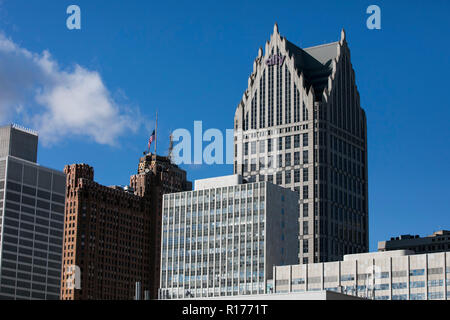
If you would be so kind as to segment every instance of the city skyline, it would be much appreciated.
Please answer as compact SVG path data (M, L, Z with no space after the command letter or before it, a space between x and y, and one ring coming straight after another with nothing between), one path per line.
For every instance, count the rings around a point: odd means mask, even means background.
M128 183L127 177L135 172L135 160L145 149L154 124L153 114L158 104L159 124L159 154L165 154L169 144L168 133L177 128L193 129L193 120L203 120L205 128L232 129L234 111L251 70L251 64L259 46L270 36L274 22L278 22L282 33L304 47L335 41L342 27L346 30L363 106L367 113L368 124L369 174L370 248L374 252L378 242L403 233L427 235L439 229L448 229L445 218L449 206L445 181L449 174L444 162L448 157L448 131L444 120L448 112L442 102L445 81L439 81L445 72L431 72L434 68L449 69L442 52L431 45L439 38L431 33L431 21L421 22L421 26L407 25L402 31L392 25L395 20L406 21L420 10L420 4L413 8L379 1L383 14L383 29L375 32L365 28L365 6L354 2L341 9L323 26L307 17L308 8L295 14L281 8L270 14L257 9L263 19L252 19L224 29L220 24L205 16L205 11L200 10L190 19L182 19L181 26L177 28L159 19L152 19L145 29L125 18L121 25L129 24L123 31L107 21L121 10L136 14L136 5L114 4L102 15L96 10L96 19L89 19L95 8L85 1L78 1L87 20L78 34L69 32L61 22L61 30L49 31L50 27L64 20L65 3L60 5L61 10L48 4L36 9L49 21L35 21L33 26L19 13L20 1L15 3L4 1L0 7L0 29L5 36L20 47L37 54L47 49L64 71L76 63L92 71L97 71L116 100L128 98L126 105L137 106L147 122L130 135L120 136L112 146L96 142L95 137L69 136L55 143L39 147L38 162L59 170L66 164L84 162L97 168L96 174L100 183L107 185ZM233 165L205 166L182 166L188 173L189 180L231 174ZM114 44L114 36L101 38L98 45L92 45L104 28L111 29L123 45L136 49L128 62L119 60L126 52L124 47L116 53L103 54ZM440 18L448 4L440 3L426 9L443 25L449 24ZM411 84L410 65L426 58L427 68L419 67L415 71L418 80ZM16 115L7 119L1 119L3 125L13 121L27 126L26 117ZM192 75L195 85L179 79L172 83L178 73ZM418 47L427 46L426 57L423 51L403 52L407 44ZM217 4L212 10L217 19L220 9L232 10L238 7L232 4L224 8ZM231 16L236 19L252 7L248 4ZM140 65L154 76L149 81L139 69ZM153 16L153 11L144 10L140 17ZM125 80L129 67L135 80ZM115 159L106 164L101 153ZM427 170L416 170L430 160ZM179 8L173 19L180 18L183 10ZM214 115L207 114L212 105L216 106ZM395 43L396 36L402 36L403 44ZM153 28L163 28L162 36ZM30 27L35 27L39 32L29 32ZM195 4L190 13L200 8ZM154 61L159 61L163 64L156 67ZM158 6L164 12L168 10L162 5ZM182 62L175 59L183 54ZM72 50L65 47L72 42ZM232 50L233 45L243 50ZM185 47L185 51L173 52ZM168 92L177 92L172 97ZM174 50L168 50L175 43ZM26 4L32 7L38 4Z

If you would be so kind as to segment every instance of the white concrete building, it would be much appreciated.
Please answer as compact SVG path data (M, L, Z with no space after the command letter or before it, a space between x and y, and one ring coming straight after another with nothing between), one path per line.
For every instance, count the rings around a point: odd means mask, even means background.
M195 182L196 189L192 191L164 195L163 201L161 265L160 299L177 299L266 293L266 279L272 277L273 265L297 264L298 244L298 195L293 191L266 182L242 184L241 176L228 176Z
M326 290L340 292L366 298L380 300L447 300L450 296L450 252L415 255L413 251L400 250L393 251L346 255L344 261L303 265L281 266L274 267L273 281L268 281L268 287L272 287L271 291L275 294L280 294Z
M332 291L322 290L324 291L291 292L293 293L266 294L251 295L247 295L227 297L221 297L207 298L213 300L240 300L245 301L250 300L276 300L289 301L287 300L306 301L339 300L364 300L364 298L355 296Z

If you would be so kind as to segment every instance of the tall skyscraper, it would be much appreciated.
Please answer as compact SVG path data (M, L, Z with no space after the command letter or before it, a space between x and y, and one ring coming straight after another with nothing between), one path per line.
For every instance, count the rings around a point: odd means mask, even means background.
M192 183L187 180L186 172L173 163L169 157L149 153L140 158L138 170L138 174L130 177L130 185L136 194L144 197L151 198L150 202L152 217L150 224L151 231L150 236L151 285L150 290L150 298L155 300L158 296L158 292L160 279L161 243L162 203L164 194L192 190Z
M245 184L239 175L197 180L194 191L165 194L163 202L163 222L160 299L169 299L230 296L246 294L263 294L267 291L266 280L272 277L273 266L287 264L297 260L298 246L298 195L293 191L266 182Z
M15 125L0 128L0 299L15 299L19 300L40 299L55 300L59 299L61 271L65 191L65 176L62 172L42 167L36 163L37 156L38 134L32 131Z
M234 121L235 143L234 173L241 174L249 181L268 181L297 191L300 197L299 222L300 229L299 246L299 263L306 263L341 260L344 254L367 252L369 235L368 222L367 140L366 115L360 104L360 99L350 58L350 53L344 30L339 41L303 49L298 47L279 34L276 24L273 33L264 50L260 48L248 81L248 86L237 108Z

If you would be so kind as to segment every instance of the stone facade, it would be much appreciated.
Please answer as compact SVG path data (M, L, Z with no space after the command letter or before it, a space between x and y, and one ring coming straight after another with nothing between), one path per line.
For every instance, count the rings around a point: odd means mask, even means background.
M248 80L248 86L236 110L234 121L235 137L234 173L240 174L250 182L267 181L296 191L299 195L299 263L307 263L339 260L347 253L368 252L369 239L366 117L361 105L344 30L339 41L305 49L301 49L280 35L276 24L273 33L264 50L260 49L253 65L253 71Z

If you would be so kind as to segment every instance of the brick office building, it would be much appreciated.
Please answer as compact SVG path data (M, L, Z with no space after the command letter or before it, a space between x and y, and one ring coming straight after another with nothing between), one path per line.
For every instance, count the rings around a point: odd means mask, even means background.
M134 189L136 194L145 197L149 197L153 200L150 203L152 212L150 246L151 250L150 254L151 264L151 277L150 298L156 299L159 287L160 279L161 240L161 230L162 202L164 194L184 191L188 191L192 189L192 183L186 180L186 172L171 162L169 157L159 156L152 154L148 154L140 158L138 173L130 178L130 186Z
M150 281L150 248L149 244L151 211L149 199L134 194L118 187L107 187L94 182L94 169L86 164L77 164L64 167L64 171L67 175L65 229L64 234L63 257L63 273L61 287L61 300L84 300L95 299L106 300L115 299L119 300L134 299L135 282L141 282L143 291L148 290ZM74 265L80 267L81 289L71 289L69 284L71 277L69 268Z
M94 169L86 164L66 166L65 171L67 176L65 231L64 237L63 270L61 289L61 299L76 300L96 299L107 300L121 300L134 299L136 282L141 282L142 298L156 298L159 285L161 226L161 212L162 194L191 189L191 183L186 181L186 172L172 163L168 157L162 157L151 154L147 154L139 160L138 174L130 176L130 187L107 187L94 182ZM79 266L81 278L80 289L70 289L72 275L71 266Z

